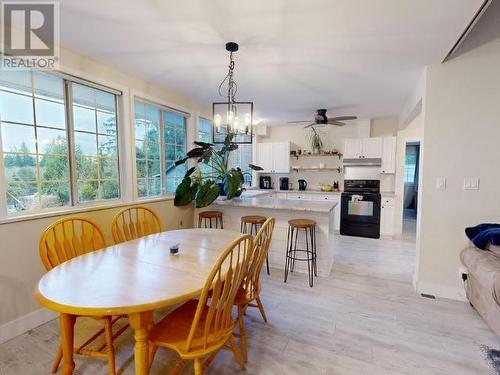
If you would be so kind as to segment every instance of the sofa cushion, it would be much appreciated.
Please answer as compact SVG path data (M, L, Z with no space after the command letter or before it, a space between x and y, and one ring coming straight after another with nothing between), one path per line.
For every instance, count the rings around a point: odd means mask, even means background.
M491 251L493 253L497 256L500 257L500 246L490 244L487 246L487 250Z
M473 274L482 287L492 292L495 284L496 275L500 273L500 257L489 251L481 250L475 247L471 246L462 250L460 257L463 264L468 270L469 273ZM500 285L499 287L499 298L500 296ZM500 280L500 278L496 280Z

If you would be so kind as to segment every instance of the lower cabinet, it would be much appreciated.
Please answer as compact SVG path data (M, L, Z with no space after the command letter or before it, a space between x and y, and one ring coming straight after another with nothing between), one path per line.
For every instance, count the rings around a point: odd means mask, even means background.
M394 203L394 198L382 197L381 211L380 230L380 234L386 236L394 236L394 216L395 212Z
M314 194L313 196L313 200L322 201L332 201L337 202L337 206L335 207L334 216L334 229L337 231L341 230L340 229L340 217L341 211L340 207L341 201L341 196L339 195L327 194L324 195L320 194Z

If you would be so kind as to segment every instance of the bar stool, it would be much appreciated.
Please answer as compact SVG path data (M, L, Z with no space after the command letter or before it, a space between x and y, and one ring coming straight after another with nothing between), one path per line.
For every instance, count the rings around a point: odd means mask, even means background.
M203 211L205 212L200 212L198 215L198 227L201 228L202 226L202 222L203 220L204 228L214 228L218 229L220 223L220 229L224 229L223 220L223 215L221 211ZM215 223L215 227L213 226L212 219L214 219ZM207 224L207 220L208 222L208 227Z
M285 267L284 282L287 282L288 273L294 271L295 261L307 261L308 270L309 286L313 288L314 276L317 276L317 263L316 240L315 230L316 228L316 223L314 220L306 219L296 219L288 221L289 226L287 240L287 247ZM306 249L297 249L297 240L299 229L303 229L305 234L305 241ZM298 251L300 255L296 255Z
M241 233L248 234L255 236L260 228L268 218L264 216L254 215L249 215L241 217L240 225L240 229ZM266 254L266 266L267 274L270 275L268 256ZM249 233L247 227L247 223L249 226Z

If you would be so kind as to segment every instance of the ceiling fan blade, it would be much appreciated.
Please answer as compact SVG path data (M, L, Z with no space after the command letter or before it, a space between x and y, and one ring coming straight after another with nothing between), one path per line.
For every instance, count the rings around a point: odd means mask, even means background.
M339 121L332 121L330 118L328 122L329 125L342 126L347 125L343 122Z
M311 124L304 126L304 128L308 128L313 126L317 124L315 123L311 123Z
M302 121L289 121L286 123L304 123L308 122L307 123L311 121L312 120L306 120Z
M357 119L357 116L336 116L338 117L333 117L329 118L329 122L331 120L336 121L353 120Z

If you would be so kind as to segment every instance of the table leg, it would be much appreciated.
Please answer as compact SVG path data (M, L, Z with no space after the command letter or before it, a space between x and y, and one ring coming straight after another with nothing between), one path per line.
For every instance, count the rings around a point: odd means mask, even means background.
M72 375L74 370L75 364L73 360L74 338L74 327L76 319L76 316L68 314L60 313L60 326L61 342L63 357L62 374L67 375Z
M146 375L149 373L148 352L148 343L147 339L148 331L152 324L153 318L153 312L151 311L138 313L129 314L129 322L134 330L135 346L134 350L135 362L135 375Z

